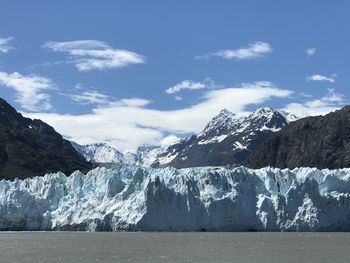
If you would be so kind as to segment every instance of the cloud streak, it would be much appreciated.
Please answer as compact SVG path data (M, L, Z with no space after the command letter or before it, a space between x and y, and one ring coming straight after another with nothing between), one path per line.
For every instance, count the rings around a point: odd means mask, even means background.
M196 56L195 59L208 59L212 57L218 57L231 60L248 60L256 58L264 57L267 54L272 52L273 50L270 44L265 42L259 41L257 42L251 43L248 45L239 49L230 50L230 49L216 51L208 54Z
M0 54L3 53L8 53L9 51L14 49L15 48L11 46L10 43L13 39L14 38L11 37L7 38L0 38Z
M332 77L328 77L323 75L317 74L315 74L307 77L307 81L312 81L325 82L329 82L334 83L335 81L335 76L337 75L333 74Z
M4 72L0 72L0 85L5 87L10 88L16 91L16 101L21 104L21 108L31 111L35 111L48 110L52 108L50 101L50 95L46 93L46 91L56 89L55 85L50 79L36 75L30 75L24 76L17 72L9 74Z
M109 46L108 44L101 41L93 40L75 40L77 41L59 42L46 42L43 46L44 48L49 49L56 52L61 52L66 53L70 56L69 63L74 63L76 67L79 71L84 72L94 70L105 70L109 69L122 68L134 64L141 64L146 62L144 56L137 54L137 53L122 49L115 49Z
M215 83L209 78L206 78L205 80L201 82L197 82L190 80L184 80L174 85L165 90L166 93L169 94L173 94L178 93L183 90L194 90L203 89L212 88L216 87Z
M85 91L78 93L80 94L70 94L68 95L70 99L80 104L85 105L91 104L94 105L101 105L109 103L111 101L111 97L102 93L101 93L96 90L87 90L89 91Z

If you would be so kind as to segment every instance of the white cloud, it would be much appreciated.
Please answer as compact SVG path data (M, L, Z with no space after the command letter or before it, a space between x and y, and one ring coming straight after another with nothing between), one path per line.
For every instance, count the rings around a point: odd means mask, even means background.
M21 104L24 109L32 111L47 110L52 108L50 101L50 96L45 91L51 90L56 88L54 84L50 79L36 75L30 75L24 76L17 72L10 74L4 72L0 72L0 85L10 88L16 91L16 101Z
M113 107L114 106L118 106L135 107L143 107L149 105L152 101L146 99L138 98L132 98L128 99L122 99L110 105Z
M70 99L74 101L84 105L86 104L90 104L101 105L109 103L111 99L111 97L107 95L101 93L95 90L88 90L86 91L81 92L78 94L70 94L68 95Z
M317 74L315 74L307 77L307 81L314 81L325 82L329 82L334 83L335 81L336 74L332 74L332 75L333 76L329 77L323 75Z
M185 89L194 90L199 89L203 89L207 87L202 83L200 82L196 82L189 80L185 80L181 82L176 84L176 85L169 87L165 92L169 94L172 94L177 93L182 90Z
M175 96L175 100L178 101L182 101L184 99L180 96Z
M262 57L269 53L271 53L273 50L269 43L258 41L259 42L252 43L245 47L239 48L241 49L229 50L221 50L204 55L196 56L195 59L208 59L211 57L219 57L227 59L244 60L248 60L250 59Z
M9 51L14 49L15 48L11 46L10 43L13 39L14 38L11 37L7 38L0 38L0 54L3 53L8 53Z
M216 86L214 82L209 78L206 78L205 80L201 82L197 82L192 80L184 80L172 86L165 90L166 93L171 94L177 93L181 91L182 90L188 89L189 90L195 90L202 89L213 88Z
M343 106L345 100L343 94L338 93L333 89L328 89L328 93L319 99L309 100L304 103L291 103L286 106L283 110L290 112L300 117L313 116L324 115L328 113L336 110Z
M68 62L74 63L78 70L80 71L101 70L125 67L134 64L138 64L145 63L145 58L137 53L122 49L115 49L111 47L107 44L103 42L95 40L76 40L78 41L58 42L46 42L42 47L58 52L63 52L69 54L72 59Z
M316 48L309 48L305 50L305 52L307 55L311 57L311 56L315 55L316 51Z
M105 43L101 41L93 40L75 40L77 41L59 42L55 42L51 41L47 42L43 45L44 48L48 48L58 52L67 52L77 50L87 50L102 49L106 49L110 47Z
M258 105L274 97L287 97L291 95L292 91L278 88L269 82L257 82L255 83L247 83L237 87L225 88L213 90L207 90L199 103L193 105L188 107L176 110L160 110L148 107L151 101L139 98L125 99L99 107L95 107L90 114L76 115L44 114L41 113L33 114L24 113L30 117L39 118L49 123L61 133L80 143L107 142L121 150L128 148L135 148L140 145L145 143L154 144L160 144L161 140L167 135L172 134L178 135L195 132L200 132L208 121L222 109L225 108L234 112L243 112L248 105Z
M344 102L344 95L336 92L335 89L331 88L327 90L329 91L328 92L323 98L322 96L322 101L334 103L340 103Z

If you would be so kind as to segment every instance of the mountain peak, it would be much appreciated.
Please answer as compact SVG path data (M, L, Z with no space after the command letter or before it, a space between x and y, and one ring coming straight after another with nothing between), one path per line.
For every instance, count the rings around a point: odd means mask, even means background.
M5 99L0 98L0 121L2 122L6 121L7 122L13 122L14 119L19 119L23 120L26 118L23 118L21 114L17 112L15 108L14 108L4 100Z
M235 116L235 114L225 108L221 110L217 116L226 116L230 117Z
M249 156L250 152L258 147L271 136L274 132L278 131L288 123L285 117L279 111L268 107L264 107L256 110L248 116L239 117L226 109L221 110L206 126L203 132L179 143L169 148L160 156L167 160L159 165L164 166L169 165L179 168L199 166L218 166L232 164L236 165L242 163Z
M283 127L289 123L289 122L285 115L278 111L278 110L268 107L263 107L265 108L259 108L248 116L247 119L250 123L250 124L249 128L261 131L270 131L274 132L278 131Z
M212 119L208 124L212 123L221 124L222 121L226 122L224 121L228 120L229 121L235 119L237 115L228 110L224 108L215 116Z
M248 116L248 120L252 122L254 122L258 125L262 126L266 126L270 128L279 126L283 127L284 126L289 122L285 115L278 111L278 110L268 107L263 107L265 108L259 108Z
M0 109L9 108L13 110L15 110L11 105L7 103L7 101L2 98L0 98Z
M250 117L251 118L263 116L272 116L276 114L281 114L278 110L268 107L262 107L257 109L249 115Z
M282 110L280 113L287 119L288 123L295 121L299 119L300 119L300 117L290 112Z
M211 119L211 121L207 124L202 133L206 135L210 134L214 136L221 135L219 134L227 133L232 126L234 125L236 117L236 115L225 108L220 111L218 115Z

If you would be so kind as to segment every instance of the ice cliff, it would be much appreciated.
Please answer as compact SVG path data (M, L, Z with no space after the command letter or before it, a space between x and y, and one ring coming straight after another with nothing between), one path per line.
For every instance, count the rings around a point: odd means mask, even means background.
M298 168L293 170L266 168L255 170L239 167L232 170L212 167L202 168L191 168L178 170L173 168L154 169L129 166L122 166L111 169L96 168L85 175L77 171L68 177L62 173L49 174L43 177L36 177L31 179L10 181L0 180L0 230L66 230L111 231L123 230L166 231L350 231L350 169L332 170L319 170L311 168Z

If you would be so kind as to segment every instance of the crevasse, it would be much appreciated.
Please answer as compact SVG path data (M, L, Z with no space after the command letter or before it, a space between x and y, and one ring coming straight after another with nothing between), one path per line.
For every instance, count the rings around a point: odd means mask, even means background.
M0 180L0 230L71 230L94 231L116 231L120 230L141 231L350 231L350 169L332 170L320 170L313 168L298 168L293 170L268 168L254 170L243 167L231 169L212 167L180 169L169 168L157 169L128 166L117 166L112 169L96 168L85 175L77 171L68 177L60 172L30 179L10 181Z

